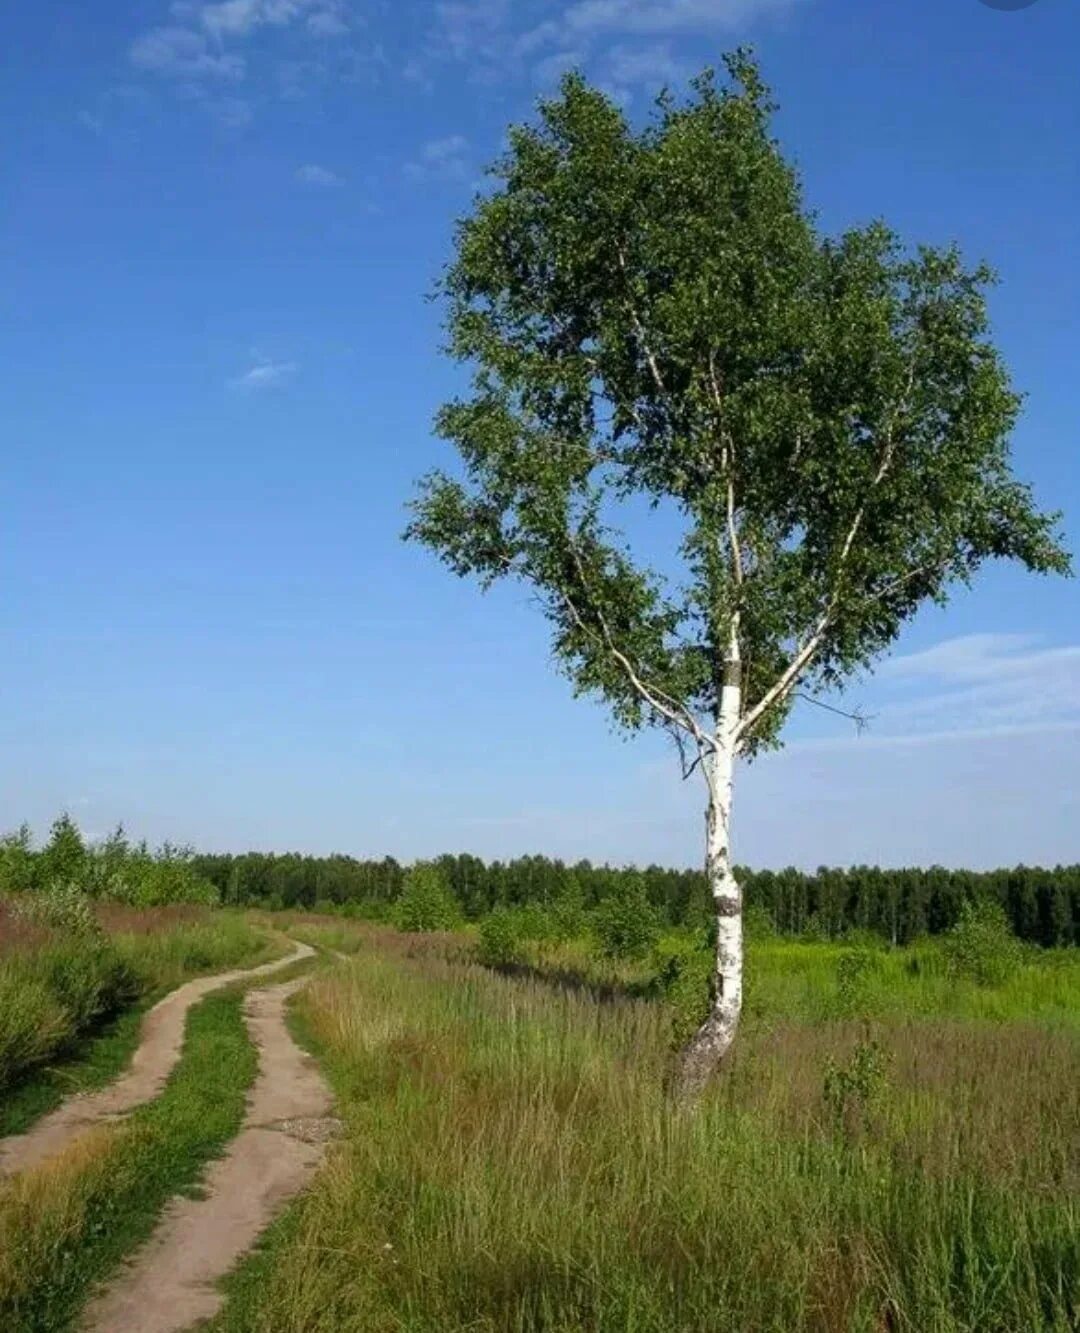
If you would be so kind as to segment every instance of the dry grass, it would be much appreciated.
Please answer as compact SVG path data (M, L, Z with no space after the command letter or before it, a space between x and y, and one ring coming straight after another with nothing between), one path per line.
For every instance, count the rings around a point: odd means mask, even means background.
M871 1034L889 1055L886 1087L859 1115L838 1120L823 1098L825 1061L843 1063L867 1034L863 1022L780 1020L750 1024L737 1062L697 1116L675 1112L661 1092L670 1043L667 1018L660 1005L493 974L440 956L446 944L368 930L358 964L318 980L302 1002L302 1022L336 1084L348 1132L311 1194L282 1224L270 1247L240 1275L219 1328L271 1333L425 1333L599 1330L652 1333L1021 1333L1074 1327L1079 1264L1076 1202L1080 1057L1074 1036L1039 1026L906 1018L876 1020Z
M62 1283L76 1246L86 1229L88 1210L115 1172L117 1135L120 1131L110 1126L87 1131L54 1158L34 1169L12 1178L0 1187L0 1306L18 1328L22 1311L42 1296L43 1284Z

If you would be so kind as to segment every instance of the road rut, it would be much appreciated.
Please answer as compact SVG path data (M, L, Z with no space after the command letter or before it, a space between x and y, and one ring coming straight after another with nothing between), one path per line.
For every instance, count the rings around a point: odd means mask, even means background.
M309 979L302 978L249 993L245 1003L245 1019L259 1053L259 1072L250 1096L243 1126L224 1156L207 1170L197 1199L177 1197L169 1204L151 1239L135 1254L117 1279L88 1305L82 1327L86 1333L176 1333L214 1315L224 1302L216 1284L251 1247L285 1202L303 1188L322 1161L327 1140L335 1133L339 1123L330 1117L331 1093L315 1062L294 1043L284 1022L287 999Z
M119 1117L158 1096L180 1057L187 1014L192 1006L209 993L236 981L264 977L315 954L315 950L306 944L295 942L291 954L254 968L234 970L193 980L172 991L147 1012L141 1029L139 1046L126 1073L107 1087L71 1097L26 1132L0 1140L0 1177L33 1167L65 1147L76 1136L94 1124Z

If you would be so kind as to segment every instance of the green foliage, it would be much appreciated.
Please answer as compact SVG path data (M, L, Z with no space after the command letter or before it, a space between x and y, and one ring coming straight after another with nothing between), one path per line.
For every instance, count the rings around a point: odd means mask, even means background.
M946 962L952 976L970 979L987 986L1001 986L1014 975L1022 959L1022 947L1010 929L1008 921L1000 905L989 900L978 900L965 903L958 922L946 935L944 945Z
M417 863L407 872L401 895L394 907L394 922L401 931L414 932L452 929L460 921L460 910L439 867L433 863Z
M520 913L500 907L483 919L480 924L475 957L484 965L496 968L510 968L526 962L525 934Z
M35 852L29 828L24 824L17 832L0 839L0 892L25 894L32 890L52 892L61 887L66 893L143 907L182 903L212 905L220 901L217 887L199 871L193 851L166 843L154 853L144 844L132 847L121 826L100 845L87 847L76 824L65 813L54 822L47 844Z
M73 883L81 879L86 870L88 854L79 829L70 816L64 813L55 820L51 828L49 840L41 852L36 876L38 884Z
M712 939L710 931L700 931L694 937L663 936L653 948L654 989L665 1001L670 1015L672 1044L677 1048L682 1047L704 1020L710 1008L714 970Z
M1049 868L1019 867L980 873L936 867L886 870L866 865L805 872L792 867L776 871L738 867L736 877L746 892L747 937L761 939L767 911L781 936L800 935L812 914L816 914L819 934L834 940L908 942L919 933L941 934L957 921L962 902L973 896L991 896L1002 903L1018 936L1051 947L1080 942L1080 865ZM667 926L696 928L712 921L712 906L703 871L650 866L642 870L616 869L582 860L571 866L545 856L528 856L505 862L485 862L473 855L441 856L438 862L466 919L477 921L496 906L536 906L548 913L553 941L582 935L585 915L615 879L638 874ZM317 857L252 853L243 855L196 856L192 865L198 874L214 885L223 903L310 908L316 903L382 920L399 893L404 869L393 859L361 861L339 856Z
M589 923L599 955L610 960L631 960L645 957L656 942L661 928L657 913L647 897L639 877L630 876L617 882L591 913Z
M492 169L493 185L457 229L455 254L442 284L452 356L472 367L472 392L442 409L437 428L459 451L463 478L436 473L423 482L407 535L431 547L454 572L488 584L511 577L533 586L551 624L554 654L577 690L601 696L627 728L649 722L693 731L693 719L717 716L722 657L733 632L742 650L743 753L775 740L793 696L779 684L789 666L808 689L832 687L876 659L926 601L942 602L991 558L1011 558L1040 573L1069 570L1055 525L1011 472L1008 444L1021 402L989 337L986 292L993 275L949 249L909 248L882 222L825 238L804 205L797 176L770 133L771 99L750 56L740 51L725 58L726 84L702 75L684 100L661 98L652 122L638 129L611 98L570 74L535 123L511 129L508 152ZM678 546L650 566L637 559L619 523L648 506L680 515Z
M36 1066L66 1051L83 1030L132 1001L137 989L133 973L111 943L99 932L65 930L50 936L42 948L0 956L0 1093L15 1084Z
M840 1064L830 1056L826 1063L823 1088L824 1103L838 1127L850 1131L865 1127L871 1115L880 1108L888 1090L890 1078L890 1060L888 1052L876 1041L864 1041L857 1045L846 1064Z
M880 974L880 955L878 951L865 947L852 948L848 947L836 959L836 979L835 1006L838 1016L849 1017L865 1014L868 1006L869 991L874 978Z
M743 909L743 921L744 933L747 939L765 940L775 938L778 932L772 913L764 906L760 904L750 904Z
M24 823L16 832L0 837L0 894L16 894L26 892L34 886L34 858L32 837L29 826Z
M22 898L15 903L15 915L25 921L76 936L100 937L101 931L91 903L79 885L68 882L53 882L37 893Z

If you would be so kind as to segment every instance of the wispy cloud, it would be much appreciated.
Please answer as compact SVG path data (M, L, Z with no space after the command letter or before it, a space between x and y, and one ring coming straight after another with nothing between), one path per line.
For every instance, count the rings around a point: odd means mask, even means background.
M1046 645L1038 635L992 633L954 637L920 651L890 659L881 665L871 691L877 697L864 707L874 720L863 738L838 738L800 742L804 747L829 748L849 744L891 746L935 743L950 739L973 740L1046 731L1072 732L1080 728L1080 644Z
M339 35L349 31L345 5L339 0L221 0L217 3L204 4L197 9L197 17L203 26L218 37L247 35L259 28L268 26L283 27L302 20L310 31L321 36Z
M571 65L588 65L594 75L618 94L683 80L687 63L669 43L746 30L756 22L804 4L809 0L572 0L548 6L541 22L523 6L511 6L507 0L446 0L435 5L435 27L423 61L411 61L412 74L447 60L466 64L474 77L483 80L506 79L530 71L535 82L547 85L554 74Z
M169 8L170 22L139 34L128 48L131 65L145 73L176 81L189 97L217 81L239 82L253 73L248 56L256 69L267 66L272 78L272 68L318 68L321 60L307 58L313 49L318 58L328 42L344 43L344 56L349 54L348 39L352 31L348 0L216 0L212 3L194 3L190 0L175 0ZM251 44L262 30L294 31L308 40L303 61L286 58L296 47L269 49L263 43Z
M243 98L233 97L222 97L207 100L204 104L208 114L223 128L234 131L246 129L253 121L255 112L251 102Z
M452 135L428 141L422 148L418 157L405 165L404 172L407 177L415 181L441 180L458 181L466 179L470 171L468 154L470 145L467 139L460 135Z
M316 163L309 163L301 166L295 171L295 179L302 184L318 187L331 187L343 183L343 178L331 169Z
M278 386L292 377L298 368L295 362L276 362L264 360L258 362L245 372L229 381L230 387L246 390L260 390Z
M245 60L240 56L212 49L206 34L185 27L159 27L151 30L136 38L130 49L130 60L137 68L167 77L195 80L208 78L234 80L243 78L245 71Z
M688 60L677 56L671 42L653 42L641 45L618 44L605 51L598 64L597 75L604 83L618 94L640 90L647 93L656 93L666 86L671 87L685 83L693 68Z
M565 8L561 21L562 28L570 32L605 36L615 33L641 34L650 36L735 29L772 12L788 7L799 0L578 0Z

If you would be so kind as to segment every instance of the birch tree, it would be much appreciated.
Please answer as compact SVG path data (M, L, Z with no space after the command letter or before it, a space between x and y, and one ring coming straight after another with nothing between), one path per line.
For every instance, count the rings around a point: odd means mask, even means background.
M733 783L738 765L776 743L795 698L825 694L874 662L924 602L941 602L990 558L1014 559L1038 573L1068 570L1053 515L1043 514L1011 471L1008 444L1020 402L988 333L985 267L968 267L955 249L909 248L882 222L825 237L802 202L800 182L769 133L772 104L752 57L740 50L726 59L726 78L702 75L682 101L662 96L648 125L636 129L613 101L573 74L531 124L514 128L491 185L457 229L455 251L440 286L447 310L448 352L471 369L471 391L441 409L436 427L460 454L461 469L422 480L407 535L428 545L459 575L530 584L551 624L554 656L578 692L600 696L623 727L659 726L677 745L685 774L699 773L705 788L705 863L715 909L715 973L710 1014L680 1056L676 1084L686 1096L697 1093L734 1040L743 994L742 894L731 857Z

